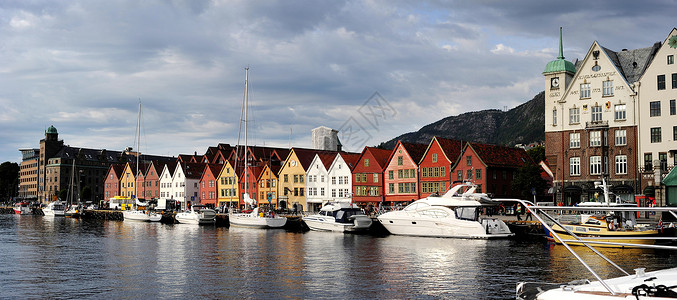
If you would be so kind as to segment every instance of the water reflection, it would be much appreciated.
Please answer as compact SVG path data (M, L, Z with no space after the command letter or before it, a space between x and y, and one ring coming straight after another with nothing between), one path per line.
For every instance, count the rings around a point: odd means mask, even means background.
M496 241L409 237L397 236L378 237L320 232L293 233L282 230L263 230L243 228L222 228L181 224L173 225L112 221L87 221L65 218L46 218L31 216L0 215L0 252L11 253L11 263L0 267L0 282L12 288L3 290L3 298L33 298L35 290L40 290L40 297L49 298L272 298L424 298L503 299L513 297L516 281L539 281L562 282L589 276L583 267L574 260L564 247L537 241L500 240ZM641 265L651 270L677 265L675 253L661 251L609 248L601 250L628 271ZM618 271L583 250L582 254L604 276L619 276Z

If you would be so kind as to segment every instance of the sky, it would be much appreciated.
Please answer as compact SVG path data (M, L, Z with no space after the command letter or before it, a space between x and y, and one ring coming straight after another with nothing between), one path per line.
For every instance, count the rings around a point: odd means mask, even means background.
M46 129L52 124L69 146L122 151L128 146L135 147L139 102L142 106L140 151L155 155L204 154L209 146L244 143L242 112L246 66L249 70L248 145L311 148L311 130L322 125L337 130L346 151L361 152L364 146L373 146L448 116L486 109L511 109L531 99L545 87L542 72L548 62L558 57L559 27L563 27L564 54L567 60L582 59L594 41L612 50L645 48L665 39L676 23L677 1L400 1L394 0L336 1L223 1L175 0L159 1L75 0L71 1L0 0L0 161L21 162L20 148L38 148Z

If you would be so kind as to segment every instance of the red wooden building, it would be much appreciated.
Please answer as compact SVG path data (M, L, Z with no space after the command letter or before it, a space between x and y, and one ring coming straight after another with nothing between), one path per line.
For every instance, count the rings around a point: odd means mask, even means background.
M431 141L419 164L419 186L420 194L424 197L433 193L443 194L451 187L451 183L456 179L452 177L452 169L458 162L466 142L456 140L452 140L438 137L434 137Z
M201 199L200 198L200 203L211 207L215 207L218 206L218 198L217 183L217 179L224 165L222 164L207 164L201 178L199 183L200 191L199 191Z
M418 177L418 165L427 148L426 144L415 144L398 141L388 160L387 165L384 171L385 201L391 204L398 202L402 203L420 199L420 192L418 188L419 184Z
M492 145L473 143L467 143L460 160L453 170L457 181L470 181L479 186L477 192L489 193L498 198L511 198L519 197L519 193L512 190L512 182L515 174L520 167L528 163L533 165L533 161L524 149Z
M356 162L352 170L353 182L353 199L356 203L365 205L370 204L377 206L379 202L384 201L384 187L383 172L386 166L387 161L392 151L391 150L381 149L370 147L365 147Z

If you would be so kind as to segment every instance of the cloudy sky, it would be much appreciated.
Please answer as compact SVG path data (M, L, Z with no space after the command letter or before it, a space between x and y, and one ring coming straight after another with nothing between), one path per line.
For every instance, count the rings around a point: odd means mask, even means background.
M350 151L359 151L448 116L476 110L514 108L544 89L542 73L546 63L557 56L559 26L564 27L564 49L567 60L582 58L594 40L613 50L642 48L664 40L675 24L676 1L379 1L189 1L102 1L2 0L0 10L0 161L20 162L20 148L37 148L46 128L53 124L67 145L118 150L134 145L139 99L143 105L141 152L170 156L205 152L206 148L220 143L237 144L246 66L250 66L249 144L285 147L311 147L310 130L321 125L341 130L342 141Z

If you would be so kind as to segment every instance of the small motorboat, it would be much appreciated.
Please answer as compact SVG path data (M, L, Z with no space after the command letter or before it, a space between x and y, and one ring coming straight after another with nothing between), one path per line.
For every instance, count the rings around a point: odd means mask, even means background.
M216 210L210 209L203 205L194 205L187 211L181 212L176 214L175 218L179 223L188 224L204 224L206 225L211 224L215 224L216 218Z
M356 232L368 230L372 224L371 218L365 214L358 206L350 201L338 201L325 204L320 210L318 214L311 215L303 217L303 220L311 230L324 231L347 232Z
M62 217L65 216L66 207L64 203L59 201L55 201L50 203L46 206L46 207L42 209L43 212L46 217L53 217L58 216Z
M282 228L286 224L287 218L276 215L273 212L267 213L262 212L259 207L255 207L250 213L230 213L229 218L230 225L237 226L247 227L262 228Z
M19 202L18 204L17 202L13 208L13 209L16 215L17 214L24 215L31 214L31 210L28 202Z

